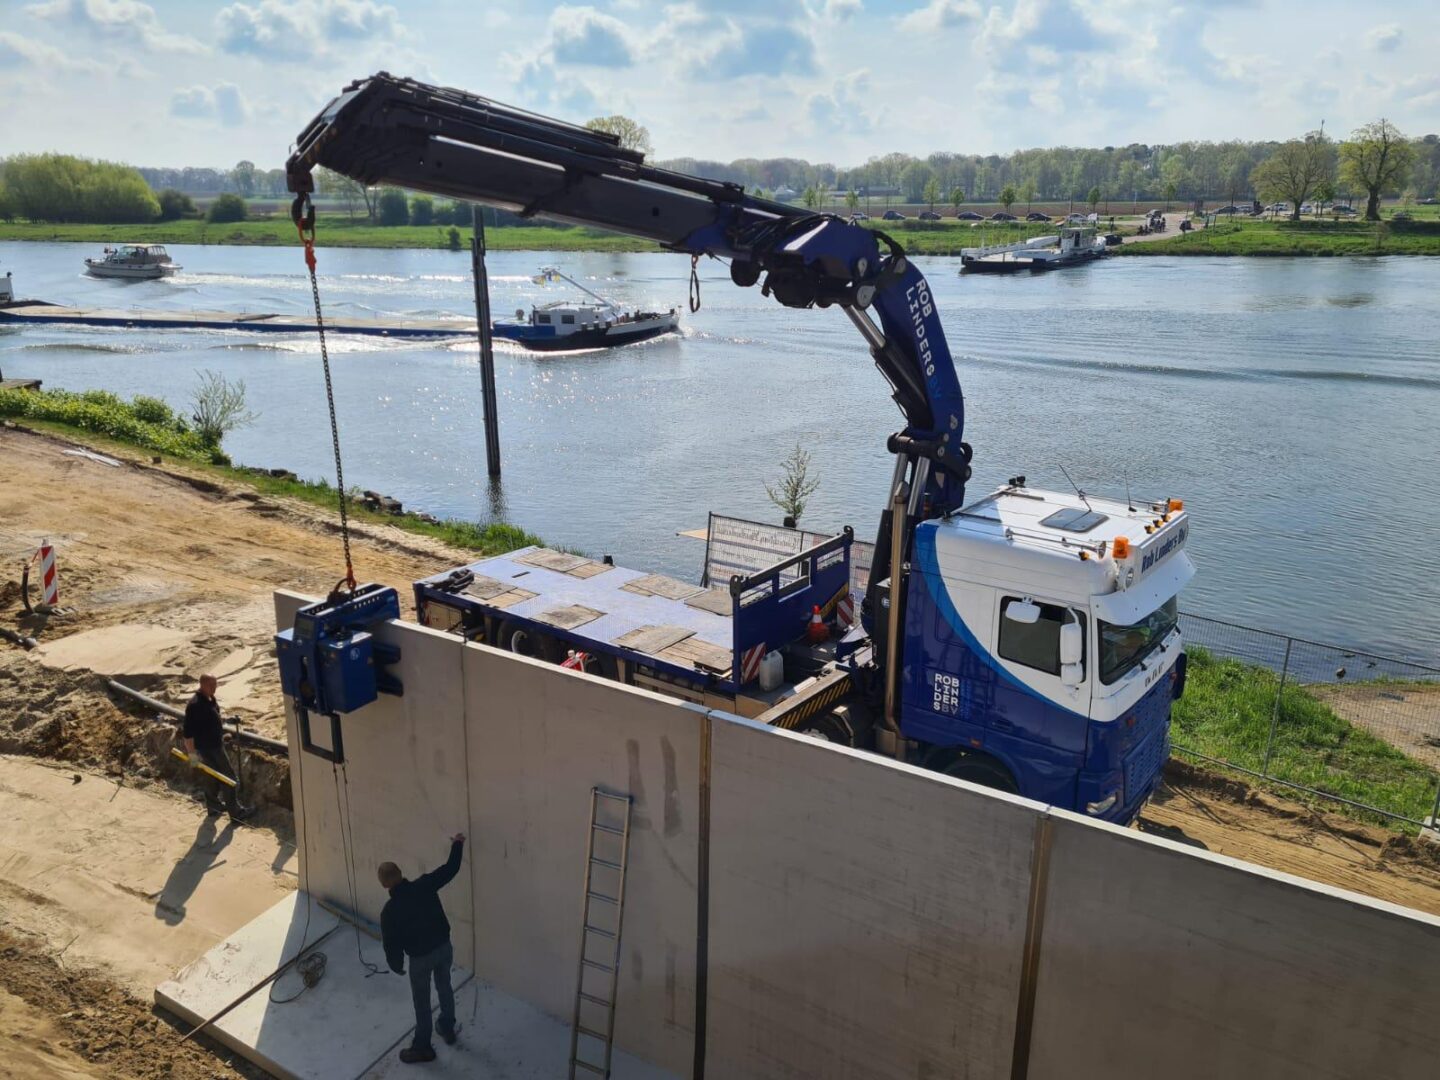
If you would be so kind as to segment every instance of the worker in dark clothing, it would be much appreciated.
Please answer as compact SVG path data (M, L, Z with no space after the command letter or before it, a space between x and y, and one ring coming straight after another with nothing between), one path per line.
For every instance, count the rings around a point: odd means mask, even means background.
M430 984L433 979L439 1002L438 1031L449 1046L456 1041L455 1011L451 975L453 956L449 923L437 892L456 876L462 861L464 834L451 837L451 849L446 864L412 881L404 878L396 863L384 862L378 868L379 881L391 894L381 913L382 938L387 962L394 973L405 974L405 957L410 959L409 975L416 1018L415 1034L411 1045L399 1052L402 1063L432 1062L436 1057L431 1041L432 1030Z
M244 820L252 810L239 802L238 776L223 746L223 726L221 713L215 697L219 682L211 675L202 675L198 690L186 707L182 733L187 754L219 773L237 780L236 787L207 776L204 780L204 791L207 810L212 818L228 810L232 820Z

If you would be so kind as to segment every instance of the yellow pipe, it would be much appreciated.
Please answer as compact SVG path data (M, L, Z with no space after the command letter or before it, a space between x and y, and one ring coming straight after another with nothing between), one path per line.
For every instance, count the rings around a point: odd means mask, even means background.
M172 747L170 751L172 756L215 779L233 788L238 786L238 782L234 779L221 773L205 764L197 759L193 759L178 747Z

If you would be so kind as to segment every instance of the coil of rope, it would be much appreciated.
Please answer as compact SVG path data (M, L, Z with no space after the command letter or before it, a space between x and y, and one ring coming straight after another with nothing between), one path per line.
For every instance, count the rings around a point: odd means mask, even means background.
M308 193L300 193L292 203L291 215L304 249L304 257L310 280L323 369L337 482L337 491L345 569L345 575L330 594L332 601L347 592L353 594L357 586L353 568L348 517L348 495L343 479L343 466L334 396L333 383L318 283L315 249L315 208Z

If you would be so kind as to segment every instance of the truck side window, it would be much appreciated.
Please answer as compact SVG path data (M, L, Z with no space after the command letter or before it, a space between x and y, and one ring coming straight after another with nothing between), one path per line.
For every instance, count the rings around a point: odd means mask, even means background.
M1041 616L1034 624L1021 624L1005 617L1006 610L1011 603L1019 602L1024 598L1009 596L1002 599L998 644L999 655L1003 658L1056 676L1060 675L1060 626L1078 621L1083 630L1086 618L1063 606L1040 603Z

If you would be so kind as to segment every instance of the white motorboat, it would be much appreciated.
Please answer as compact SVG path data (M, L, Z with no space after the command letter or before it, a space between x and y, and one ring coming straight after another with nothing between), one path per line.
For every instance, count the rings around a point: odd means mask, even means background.
M153 280L171 275L182 268L173 262L164 246L156 244L119 245L114 248L107 247L101 260L86 258L85 263L88 273L95 277L136 280Z
M592 291L554 268L546 268L534 280L540 284L563 280L590 297L590 301L558 301L532 307L527 320L523 308L516 311L516 322L495 322L492 329L495 336L515 341L529 349L540 351L562 351L613 346L641 341L679 330L679 311L675 308L660 312L624 309L610 300Z

